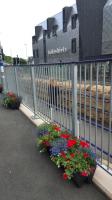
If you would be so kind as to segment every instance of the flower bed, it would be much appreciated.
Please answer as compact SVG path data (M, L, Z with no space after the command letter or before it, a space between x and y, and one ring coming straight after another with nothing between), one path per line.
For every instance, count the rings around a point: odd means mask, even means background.
M84 182L86 182L90 183L94 174L96 167L96 162L95 155L90 148L89 144L86 142L77 138L72 135L67 131L63 130L58 126L54 124L48 124L50 125L45 125L39 130L39 134L37 140L37 146L39 146L40 150L40 152L48 151L51 159L57 166L58 168L61 167L63 168L64 172L63 171L63 176L64 180L74 180L74 181L79 188Z
M3 100L3 106L10 109L19 109L20 104L22 100L22 98L21 97L16 95L16 94L12 92L9 92L5 94Z

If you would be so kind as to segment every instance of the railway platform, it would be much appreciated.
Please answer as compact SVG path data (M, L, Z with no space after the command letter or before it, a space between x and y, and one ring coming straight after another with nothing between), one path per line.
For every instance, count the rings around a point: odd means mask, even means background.
M40 154L37 150L35 146L35 142L36 136L38 130L37 127L32 124L20 111L13 110L8 110L2 107L0 103L0 199L3 200L47 200L78 200L76 199L83 200L106 200L108 199L94 184L86 185L79 189L72 183L65 182L62 177L62 172L54 166L54 165L48 158L45 154Z

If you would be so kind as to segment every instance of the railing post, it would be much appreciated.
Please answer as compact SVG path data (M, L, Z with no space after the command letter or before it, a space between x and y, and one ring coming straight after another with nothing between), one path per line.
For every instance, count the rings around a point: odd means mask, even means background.
M3 90L5 93L6 89L6 84L5 75L4 66L1 66L0 70L1 68L1 75L3 87Z
M37 117L36 118L37 105L36 92L35 79L34 67L32 65L31 68L31 72L32 84L33 96L33 100L34 112L34 116L32 116L32 119L36 119Z
M17 95L19 96L20 95L19 91L19 87L17 75L17 70L15 65L14 70L15 75L16 87Z
M77 114L77 65L73 65L72 68L72 131L73 135L79 138L79 127L78 129L79 124Z

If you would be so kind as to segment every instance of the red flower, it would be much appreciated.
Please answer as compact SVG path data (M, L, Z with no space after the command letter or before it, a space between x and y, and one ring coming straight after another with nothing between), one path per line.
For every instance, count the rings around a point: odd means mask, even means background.
M61 131L61 128L56 125L54 125L53 128L55 131Z
M47 141L43 141L43 144L48 147L49 145L50 147L50 143Z
M70 136L70 134L66 134L68 133L64 134L61 134L60 137L63 138L68 139Z
M63 175L64 180L67 180L68 178L68 176L65 172Z
M60 153L61 157L66 158L66 154L63 152Z
M13 92L9 92L8 91L7 96L12 97L16 97L14 93Z
M88 158L89 156L89 154L85 152L84 155L83 153L84 158Z
M67 146L70 147L71 147L77 144L77 141L75 140L68 140L67 142Z
M84 141L80 141L80 146L82 146L84 148L89 148L89 144L88 143Z
M73 159L75 155L76 154L72 153L70 155Z
M81 176L88 176L88 173L86 171L82 171L84 172L81 172Z

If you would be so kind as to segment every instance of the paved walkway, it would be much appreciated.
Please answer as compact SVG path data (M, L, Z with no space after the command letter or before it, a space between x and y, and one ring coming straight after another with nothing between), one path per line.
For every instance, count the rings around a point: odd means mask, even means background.
M0 105L0 200L107 200L108 198L100 191L93 185L84 185L81 189L76 188L74 184L66 182L62 179L62 172L58 169L54 165L45 154L40 154L37 150L35 146L35 141L37 129L20 111L13 111L4 109Z

